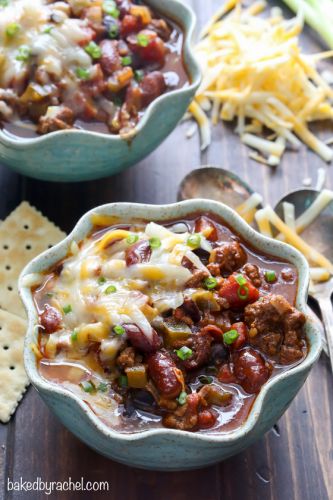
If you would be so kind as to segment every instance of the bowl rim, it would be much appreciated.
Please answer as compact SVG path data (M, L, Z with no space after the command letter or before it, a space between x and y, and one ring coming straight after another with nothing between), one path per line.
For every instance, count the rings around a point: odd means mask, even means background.
M73 136L85 138L90 137L98 138L111 143L127 143L140 134L147 124L154 111L156 111L161 103L176 96L193 92L198 88L202 78L201 70L193 52L192 42L196 25L196 15L193 9L188 5L179 0L168 0L167 4L157 8L156 10L173 20L181 28L184 37L183 42L182 54L185 67L189 78L189 82L180 88L172 90L163 94L157 98L147 107L135 128L122 136L98 132L82 129L72 129L55 131L38 137L26 138L7 133L2 129L0 129L0 143L8 147L16 149L23 149L40 145L58 138L63 140L68 137ZM173 11L175 5L182 13L177 16ZM188 16L188 27L184 21L184 16ZM144 0L148 5L151 0ZM164 12L172 12L172 16Z
M252 228L232 209L222 203L205 199L192 199L170 204L160 205L155 205L125 202L104 204L88 211L82 216L67 237L29 262L23 270L19 278L19 292L28 316L28 325L24 345L24 358L26 371L30 380L37 390L50 395L55 394L77 405L97 431L105 437L126 442L134 442L144 440L154 436L166 437L171 436L181 436L188 439L208 442L229 443L237 441L250 433L255 427L263 408L264 401L270 389L282 381L291 378L295 375L308 371L318 358L322 349L320 333L307 314L307 306L306 302L309 279L309 266L304 256L293 247L285 243L264 236ZM160 428L130 433L121 433L109 427L75 394L59 385L42 378L38 371L35 356L31 350L31 344L35 341L34 337L35 327L39 322L30 287L24 284L24 277L29 274L43 271L65 256L72 241L80 241L87 235L92 226L90 218L93 213L119 216L125 220L124 210L130 214L127 219L153 220L160 221L169 219L174 217L173 212L180 212L175 218L195 213L214 213L223 219L242 238L251 244L253 248L272 256L281 257L295 265L298 272L298 286L295 306L307 316L307 324L311 325L314 338L306 358L299 364L274 376L266 382L257 396L246 420L241 426L227 433L201 433L165 428ZM50 255L52 263L43 264L43 260Z

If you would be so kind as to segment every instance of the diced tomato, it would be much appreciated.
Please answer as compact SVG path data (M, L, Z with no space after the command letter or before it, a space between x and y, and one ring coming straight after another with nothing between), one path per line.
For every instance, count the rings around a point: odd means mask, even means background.
M199 428L209 428L213 426L216 422L217 418L215 414L211 411L207 409L201 411L198 415L198 424Z
M141 23L140 18L136 17L132 15L128 14L129 15L125 15L121 23L120 33L122 37L125 37L134 32L138 32L142 27Z
M195 232L197 233L202 232L206 238L207 239L214 242L217 241L218 237L217 229L213 222L206 217L205 216L201 216L195 220Z
M237 339L231 344L228 346L231 350L235 350L239 349L244 346L245 342L247 341L248 335L248 329L245 323L243 322L238 322L231 325L231 330L234 330L233 329L237 331L239 335Z
M128 41L133 52L137 54L143 62L148 63L157 63L162 66L164 63L167 50L166 46L162 39L153 31L147 30L143 30L138 34L147 39L147 45L145 44L144 46L139 44L137 37L129 37Z
M248 304L256 301L259 297L259 292L257 288L243 275L237 274L233 274L226 279L223 284L219 290L219 295L227 300L231 309L239 309L244 308ZM241 277L244 282L242 285L237 280L238 277Z
M226 363L221 366L221 367L218 372L217 377L220 382L227 383L234 383L236 382L236 378L233 373L230 365Z

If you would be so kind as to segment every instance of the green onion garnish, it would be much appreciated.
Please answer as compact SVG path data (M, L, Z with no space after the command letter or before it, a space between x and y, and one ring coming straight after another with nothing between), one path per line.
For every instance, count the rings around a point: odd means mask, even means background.
M86 68L82 68L78 67L77 69L76 67L75 73L78 78L84 80L88 80L90 77L90 70Z
M84 392L90 393L94 393L96 390L96 388L93 382L91 381L82 381L80 384L81 388L85 391Z
M178 396L177 400L180 405L184 405L186 402L187 397L187 393L184 391L183 391L179 394L179 398Z
M98 285L99 283L100 285L105 283L106 282L106 278L102 276L100 276L97 281L98 281Z
M142 70L135 70L134 75L134 77L137 82L141 82L143 80L144 76L144 71Z
M6 35L9 37L13 37L18 34L19 30L20 32L21 26L17 23L13 22L13 23L8 24L6 30Z
M120 14L120 12L117 8L116 3L112 0L106 0L103 4L102 8L105 13L115 18L118 18Z
M115 332L117 336L118 334L119 336L124 334L125 333L125 329L120 325L117 325L113 327L114 334Z
M97 388L98 391L103 392L107 392L108 386L106 383L102 382L101 382Z
M119 34L119 26L116 24L112 24L109 29L109 32L108 32L111 39L115 39Z
M145 34L142 33L137 35L137 41L138 45L142 46L143 47L147 47L149 44L149 37Z
M248 299L249 295L249 290L248 286L243 285L238 288L237 293L239 299L244 300Z
M114 293L118 290L117 289L114 285L112 285L108 286L105 290L104 293L108 295L109 294Z
M274 270L267 270L264 275L267 282L271 283L276 281L277 277L276 278L276 274Z
M192 355L193 353L192 349L188 348L187 346L184 346L177 350L175 350L175 351L177 355L181 360L185 360L189 359Z
M50 34L51 32L54 28L53 26L49 26L47 27L43 30L43 34Z
M31 55L31 49L27 46L24 45L20 47L19 46L18 53L15 59L18 61L27 62L29 59Z
M130 56L126 56L121 58L121 64L124 66L128 66L132 64L132 58Z
M71 335L71 341L74 342L78 340L78 334L77 330L74 330Z
M63 312L66 314L68 314L72 312L72 306L69 304L63 307Z
M198 380L201 382L199 383L206 384L211 384L213 381L214 380L213 377L205 375L199 375Z
M199 247L201 242L201 238L200 234L195 233L195 234L190 235L187 240L187 245L194 249Z
M118 382L119 386L123 387L127 387L128 383L128 380L126 375L120 375L118 379Z
M235 277L235 279L240 286L246 285L247 283L247 281L245 277L241 274L237 274Z
M139 240L139 236L137 234L133 233L131 234L126 238L126 242L130 245L134 244Z
M50 292L47 292L46 295L47 297L52 298L54 294Z
M149 239L149 243L151 248L154 249L158 249L161 245L161 240L157 237L153 237Z
M209 290L214 289L217 285L218 282L216 281L218 280L213 277L209 277L205 279L204 282L205 287Z
M98 59L101 57L102 53L101 48L93 41L92 41L87 45L86 45L84 49L92 58L93 59Z
M223 339L225 343L225 344L230 345L239 337L239 333L234 329L228 331L223 334Z
M5 7L9 5L9 0L0 0L0 7Z

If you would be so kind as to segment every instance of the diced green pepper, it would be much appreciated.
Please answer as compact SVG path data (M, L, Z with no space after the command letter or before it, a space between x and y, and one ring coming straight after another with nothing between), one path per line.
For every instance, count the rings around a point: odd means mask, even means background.
M136 366L125 369L126 373L128 382L128 387L133 388L137 388L141 389L145 388L145 387L147 383L147 378L146 367L143 365L136 365Z

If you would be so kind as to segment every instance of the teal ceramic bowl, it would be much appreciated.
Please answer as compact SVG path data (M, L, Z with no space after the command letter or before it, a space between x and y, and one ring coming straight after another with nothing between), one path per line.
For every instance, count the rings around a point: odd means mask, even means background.
M28 314L28 329L25 341L25 364L28 376L42 398L67 428L88 445L99 453L124 464L142 468L158 470L179 470L203 467L225 459L243 450L269 430L287 408L303 384L312 366L319 356L321 349L320 333L308 317L306 324L306 333L309 345L309 352L306 358L297 366L270 379L262 388L244 424L233 432L208 435L163 428L129 434L122 434L110 429L97 418L90 408L75 395L65 389L42 378L37 369L35 356L31 349L31 343L36 342L38 318L28 283L31 273L39 273L66 256L72 241L80 242L91 230L90 216L92 212L101 214L114 215L126 221L136 218L148 220L165 220L185 217L194 212L214 212L254 247L261 251L288 260L298 268L299 280L296 304L298 309L306 313L306 304L309 275L308 265L305 259L297 250L286 244L262 236L245 223L234 211L221 203L198 199L167 205L157 206L126 203L118 203L101 206L84 215L67 238L29 263L20 276L19 290Z
M173 20L183 29L184 35L183 60L188 72L190 83L183 88L164 94L151 103L135 129L125 137L97 133L81 130L68 130L54 132L37 138L27 139L11 136L0 130L0 160L20 173L27 176L48 181L64 181L69 182L89 180L109 176L121 171L141 160L154 150L172 131L183 116L192 100L200 83L201 77L200 69L193 56L191 48L192 37L195 25L195 15L191 9L178 0L161 1L157 0L147 0L146 3L160 13Z

